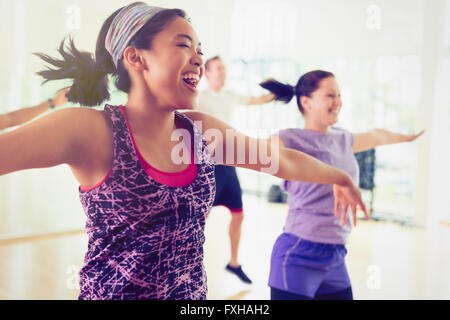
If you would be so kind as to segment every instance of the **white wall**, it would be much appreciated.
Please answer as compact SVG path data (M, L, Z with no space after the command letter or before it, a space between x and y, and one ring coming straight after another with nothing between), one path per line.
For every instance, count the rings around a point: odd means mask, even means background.
M449 194L450 188L449 184L450 178L450 98L448 94L450 85L450 0L441 1L439 16L443 25L441 32L432 36L438 39L437 54L437 66L434 95L432 100L433 106L430 116L431 125L429 135L430 147L429 160L429 182L427 210L429 214L426 218L429 223L450 222L450 199Z

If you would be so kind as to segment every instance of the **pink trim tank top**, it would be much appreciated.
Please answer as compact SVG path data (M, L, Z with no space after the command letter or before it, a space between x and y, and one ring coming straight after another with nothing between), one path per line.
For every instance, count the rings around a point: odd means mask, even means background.
M175 112L176 121L184 123L183 127L189 128L194 141L193 150L197 173L192 183L178 187L163 184L152 178L143 166L136 149L124 114L119 107L105 105L105 111L111 119L114 143L114 157L112 166L106 178L98 185L89 189L80 189L80 199L87 218L86 229L88 236L88 248L80 274L80 300L128 300L147 299L170 300L206 300L207 290L206 276L203 260L204 229L206 217L213 203L215 190L214 165L205 140L196 125L187 117L181 113Z

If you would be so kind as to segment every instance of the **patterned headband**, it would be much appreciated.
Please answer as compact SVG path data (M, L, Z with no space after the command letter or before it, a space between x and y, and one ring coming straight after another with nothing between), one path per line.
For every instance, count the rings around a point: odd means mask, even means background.
M166 9L163 8L150 6L142 2L138 2L129 5L121 9L112 22L108 31L105 41L105 47L112 57L114 63L117 69L118 62L121 58L132 37L154 16L159 12Z

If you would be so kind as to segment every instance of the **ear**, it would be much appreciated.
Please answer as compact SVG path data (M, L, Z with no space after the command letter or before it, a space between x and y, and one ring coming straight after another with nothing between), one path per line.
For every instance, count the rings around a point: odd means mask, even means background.
M204 70L204 75L205 75L208 80L210 76L210 71L205 68L203 68Z
M302 106L305 111L310 111L311 107L311 102L310 104L311 99L309 97L305 96L301 96L300 98L300 102Z
M145 70L147 66L145 61L142 55L140 50L134 47L130 46L125 49L123 56L123 62L131 68L137 71L141 71Z

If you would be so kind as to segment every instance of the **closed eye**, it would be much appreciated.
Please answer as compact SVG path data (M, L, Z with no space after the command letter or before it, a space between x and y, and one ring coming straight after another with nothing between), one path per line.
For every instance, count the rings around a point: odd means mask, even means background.
M191 47L187 44L179 44L176 46L189 48ZM196 53L202 56L205 54L201 51L199 51Z

